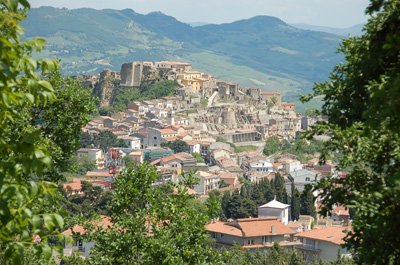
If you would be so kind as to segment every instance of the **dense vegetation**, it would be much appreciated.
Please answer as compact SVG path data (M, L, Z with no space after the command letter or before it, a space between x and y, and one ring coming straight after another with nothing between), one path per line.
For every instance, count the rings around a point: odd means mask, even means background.
M188 152L189 152L189 145L185 142L181 140L178 139L178 140L167 142L161 143L161 146L169 148L175 152L173 153Z
M34 60L31 56L32 52L41 50L46 42L42 39L20 41L23 30L19 24L30 5L25 1L10 0L0 2L0 63L2 70L0 74L0 218L0 263L5 264L22 264L28 255L48 259L52 253L52 248L47 239L57 237L61 240L60 229L63 229L64 222L57 209L48 203L55 194L57 188L56 184L47 181L59 181L62 177L61 173L67 168L69 159L79 144L79 135L82 126L88 122L95 106L89 92L71 79L62 78L57 72L57 62L53 60ZM31 239L40 237L41 241L35 242ZM60 246L53 245L54 250Z
M324 212L328 212L334 204L339 203L353 209L355 216L352 226L353 230L349 234L346 241L348 247L357 253L358 262L364 264L400 264L399 236L397 236L400 231L400 191L399 187L400 175L400 111L400 59L400 0L372 0L366 12L370 17L362 36L349 38L342 43L340 50L345 56L346 62L335 67L328 82L317 84L311 96L324 96L324 103L322 113L329 116L329 122L318 125L311 134L325 134L331 136L331 140L326 143L325 153L330 152L341 154L338 160L338 169L349 173L343 178L329 177L321 181L318 187L322 192Z
M81 134L80 139L80 147L85 148L99 148L105 153L110 149L108 148L117 147L127 147L125 143L122 139L118 139L117 136L110 131L102 131L97 134L92 135L86 132Z
M167 80L164 80L147 85L143 85L140 87L116 87L113 93L113 98L110 107L105 107L100 109L100 113L104 115L108 115L114 112L119 111L124 111L127 107L127 105L133 101L140 100L147 100L159 98L165 96L171 96L176 94L176 89L178 85L176 81Z
M292 143L285 140L282 143L277 136L273 136L266 139L266 144L263 151L264 155L268 156L276 154L279 152L282 153L287 153L291 154L296 155L297 159L303 163L306 163L308 160L313 158L320 154L323 148L323 142L318 140L312 139L309 141L302 139L298 139ZM329 157L327 153L327 157Z
M307 215L316 216L316 212L314 204L314 197L311 192L311 187L306 189L301 195L295 187L292 187L294 196L290 197L287 193L283 177L278 174L275 177L272 181L264 180L257 184L249 183L244 184L239 191L235 191L231 194L228 190L222 194L218 191L214 191L209 194L209 198L205 205L209 205L210 218L232 219L240 218L257 217L257 208L262 205L274 199L292 205L292 220L297 220L300 214ZM210 208L211 204L214 208Z

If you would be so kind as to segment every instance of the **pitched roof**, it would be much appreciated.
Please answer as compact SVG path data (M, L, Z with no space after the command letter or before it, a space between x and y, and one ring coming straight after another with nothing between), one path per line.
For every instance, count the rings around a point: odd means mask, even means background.
M280 202L275 199L261 206L258 207L261 208L271 208L284 209L290 207L290 205L286 204Z
M310 230L300 233L296 234L296 236L301 237L324 241L332 243L338 245L345 243L343 239L346 235L347 234L343 231L349 228L348 227L344 227L330 226L332 227L327 227L316 229Z
M226 234L243 237L256 237L261 236L274 235L295 234L295 232L291 229L282 224L276 217L272 217L270 218L249 218L239 219L235 221L229 222L216 222L206 225L206 228L208 231Z
M97 220L90 222L93 225L98 228L108 228L112 227L112 225L111 218L107 216L101 214L100 219L101 220ZM86 233L86 229L81 225L75 224L72 228L65 230L65 231L61 233L65 235L71 236L78 233L78 234L83 235Z

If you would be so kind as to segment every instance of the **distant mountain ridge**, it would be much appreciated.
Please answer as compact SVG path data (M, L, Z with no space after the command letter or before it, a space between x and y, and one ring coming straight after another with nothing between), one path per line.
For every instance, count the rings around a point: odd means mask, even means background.
M244 85L257 85L269 90L280 90L287 95L296 95L310 90L313 82L326 79L333 66L343 57L335 52L342 37L327 33L298 29L275 17L259 16L234 22L217 25L211 24L193 27L161 12L155 12L144 15L130 9L118 10L98 10L86 8L69 10L49 7L32 8L23 24L26 29L26 37L42 36L47 39L47 47L43 55L62 59L64 73L70 74L87 73L95 73L107 68L118 70L123 62L146 60L178 60L192 62L195 68L215 75L219 78L238 82Z
M306 24L299 23L297 24L293 24L291 25L300 29L304 29L308 30L325 32L342 36L354 35L357 36L362 34L362 31L364 24L358 24L350 27L344 28L338 28L330 27L318 26Z

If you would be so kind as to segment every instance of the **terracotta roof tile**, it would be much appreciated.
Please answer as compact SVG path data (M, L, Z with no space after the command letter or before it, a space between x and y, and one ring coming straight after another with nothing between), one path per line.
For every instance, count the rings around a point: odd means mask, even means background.
M335 244L339 245L344 243L344 242L343 238L346 236L346 232L343 232L349 227L339 227L333 226L331 227L326 227L318 229L309 230L301 233L296 234L296 236L306 238L325 241Z

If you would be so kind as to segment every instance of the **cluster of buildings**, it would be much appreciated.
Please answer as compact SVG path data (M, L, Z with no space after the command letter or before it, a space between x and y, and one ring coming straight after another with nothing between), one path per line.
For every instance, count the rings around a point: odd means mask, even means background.
M64 184L64 189L71 194L81 194L82 180L89 181L106 189L111 189L113 180L126 165L128 160L135 165L147 162L155 166L160 176L156 184L170 181L178 183L184 172L193 172L199 179L199 183L189 190L190 194L201 200L207 199L209 191L218 190L222 192L240 190L242 184L240 180L244 178L253 183L258 183L263 180L272 180L278 171L285 178L287 191L291 191L292 183L301 192L306 185L315 183L322 178L340 173L336 172L334 163L328 162L321 166L316 158L304 164L290 154L283 154L276 158L267 157L262 154L264 142L268 137L275 136L282 140L295 139L301 131L306 130L317 121L324 120L324 117L310 117L297 114L293 103L283 102L280 92L265 92L258 88L239 87L239 85L217 80L209 75L193 70L191 65L187 63L164 61L160 62L135 62L123 64L119 73L108 71L102 73L100 79L110 76L119 82L120 87L137 87L150 78L176 80L180 86L175 96L167 96L156 99L130 102L125 111L115 113L110 116L97 116L84 127L83 131L93 136L103 131L110 131L119 139L125 143L125 147L113 147L108 150L102 150L94 146L78 149L77 157L85 157L95 163L97 169L86 173L84 177ZM338 251L344 255L348 252L340 247L344 235L343 228L349 224L349 214L347 210L339 207L335 210L332 218L322 218L315 220L309 216L301 216L299 222L289 222L290 206L274 201L259 207L259 218L231 220L224 222L215 220L206 227L219 246L228 246L238 244L247 249L268 248L275 242L286 248L295 248L303 251L307 260L318 258L331 260L336 258ZM188 149L175 153L164 144L179 141L186 143ZM252 145L257 150L240 152L235 148L240 145ZM84 77L87 83L93 84L99 81L92 77ZM77 242L78 246L71 247L83 247L82 242Z
M290 205L284 204L274 199L266 204L258 207L258 218L229 219L225 221L213 220L205 227L211 237L215 242L216 248L227 248L238 245L247 250L267 250L277 244L285 249L300 251L306 261L311 262L319 260L333 261L340 257L351 257L349 251L342 245L349 227L329 224L319 224L310 216L303 215L295 222L289 221L290 211ZM74 242L64 245L64 255L70 255L74 252L78 252L87 259L90 255L90 249L94 247L95 242L85 238L86 231L83 225L76 225L62 232L63 234L74 237ZM112 228L112 218L105 216L101 216L98 220L91 222L95 227L106 229ZM146 227L151 231L151 224L146 223Z

